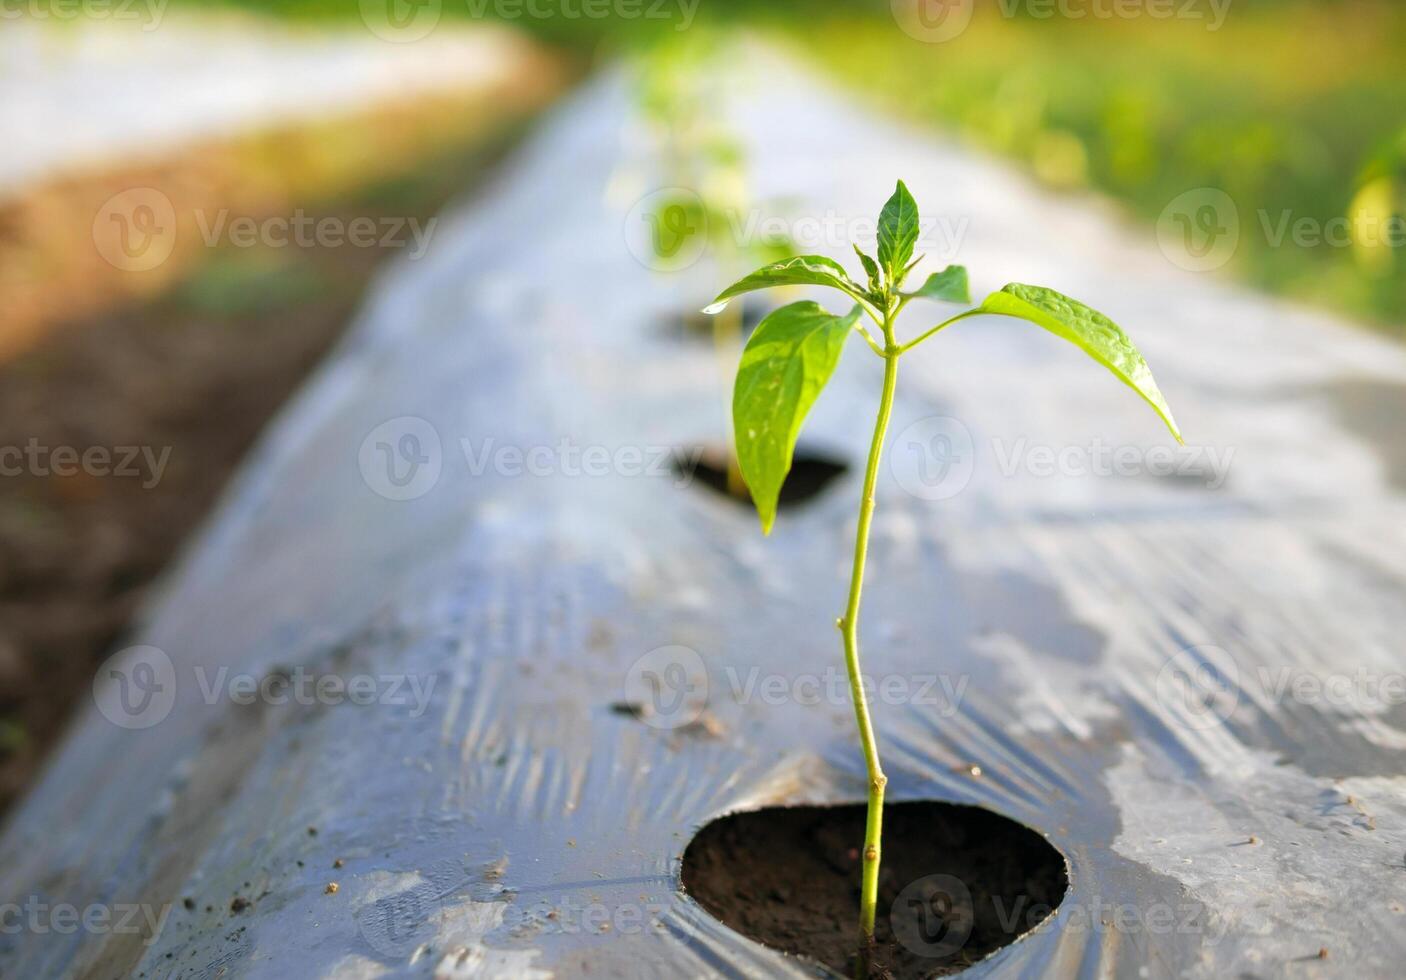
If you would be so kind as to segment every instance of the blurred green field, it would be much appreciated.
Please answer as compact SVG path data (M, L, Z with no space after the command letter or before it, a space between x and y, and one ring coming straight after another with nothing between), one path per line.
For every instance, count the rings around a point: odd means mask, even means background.
M1383 0L978 0L970 24L954 39L928 44L905 33L887 0L779 0L762 6L735 0L701 0L683 34L674 21L515 16L508 22L582 55L620 49L661 37L684 38L716 28L751 27L780 38L883 109L953 132L970 144L1015 160L1052 188L1099 191L1121 202L1134 220L1151 229L1178 195L1199 188L1220 188L1234 201L1240 225L1239 245L1220 272L1265 290L1340 311L1400 334L1406 325L1406 4ZM226 0L237 6L297 17L357 19L357 5L326 0ZM521 10L521 5L442 0L444 19L471 19L478 11ZM580 0L542 0L536 9L580 10Z
M1209 30L1209 20L1003 17L998 5L981 6L962 35L943 43L916 42L879 18L837 18L792 35L799 46L885 109L950 129L972 144L1019 161L1052 187L1094 188L1120 200L1139 221L1152 225L1175 198L1198 187L1219 188L1235 202L1240 224L1240 242L1224 271L1263 289L1339 309L1402 333L1406 326L1406 8L1392 3L1230 5L1219 29Z

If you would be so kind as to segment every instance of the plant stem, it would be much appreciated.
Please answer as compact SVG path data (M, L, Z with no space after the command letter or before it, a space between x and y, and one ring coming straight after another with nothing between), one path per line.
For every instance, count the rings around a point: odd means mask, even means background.
M872 941L876 914L882 816L886 778L882 771L860 670L858 643L858 619L870 528L875 505L875 489L882 450L891 414L897 378L898 350L893 341L891 314L883 323L886 344L884 354L885 371L881 400L868 458L858 523L848 602L845 613L839 624L843 636L846 664L857 723L865 757L869 786L861 887L860 928L865 941Z
M980 315L984 312L980 307L962 312L936 325L914 339L898 347L897 353L901 354L921 343L943 329L970 316Z

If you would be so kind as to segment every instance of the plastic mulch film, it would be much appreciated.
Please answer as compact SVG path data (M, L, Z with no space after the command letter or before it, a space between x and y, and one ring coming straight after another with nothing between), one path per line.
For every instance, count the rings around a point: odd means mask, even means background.
M639 201L659 186L627 74L600 77L553 114L487 190L441 221L425 258L399 263L371 296L358 325L266 437L147 615L133 649L99 675L96 698L0 841L0 896L152 915L156 928L7 929L0 937L3 977L803 976L814 970L723 927L679 888L681 854L696 830L721 814L768 805L863 800L864 776L847 697L762 696L748 679L820 677L843 669L834 621L844 597L861 463L879 387L876 364L856 342L807 423L803 443L852 465L763 539L750 512L686 476L698 449L725 443L724 380L711 347L678 326L711 297L724 273L708 258L663 271L639 247ZM969 266L978 295L1009 281L1048 282L1105 310L1137 336L1189 439L1177 449L1148 410L1068 345L1016 321L970 320L904 361L871 549L864 624L865 666L879 678L933 679L929 697L880 698L874 709L893 799L974 803L1037 829L1068 859L1072 884L1057 915L971 970L979 976L1393 976L1403 954L1404 711L1392 692L1406 612L1406 509L1399 423L1406 400L1406 355L1396 346L1177 267L1152 243L1083 201L1050 198L995 162L873 118L787 61L753 50L725 114L745 146L759 213L788 215L801 248L849 261L848 240L903 176L928 218L918 250ZM565 909L638 910L605 931Z

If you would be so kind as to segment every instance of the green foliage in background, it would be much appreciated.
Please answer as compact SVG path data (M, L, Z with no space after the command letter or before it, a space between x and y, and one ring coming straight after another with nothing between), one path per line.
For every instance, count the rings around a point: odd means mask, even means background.
M1388 3L1262 3L1230 5L1218 30L1206 20L1003 17L997 4L979 6L967 29L950 41L923 44L876 17L836 19L792 36L805 53L886 109L954 131L967 143L1015 160L1053 189L1094 190L1116 197L1149 231L1179 194L1210 187L1227 193L1238 211L1240 240L1224 271L1251 284L1397 328L1406 325L1406 240L1393 248L1386 237L1406 238L1406 9Z
M1406 321L1406 247L1370 243L1385 230L1406 230L1406 5L1389 0L1186 0L1155 7L1178 16L1061 16L1058 10L1090 5L1083 0L977 0L971 23L954 39L927 44L902 31L888 0L701 0L684 19L676 0L669 18L528 17L516 0L441 0L441 17L447 24L497 19L586 57L665 42L676 52L719 27L752 27L779 36L862 93L872 104L954 132L971 144L1015 160L1052 188L1112 195L1149 231L1176 196L1201 187L1227 192L1239 212L1241 241L1223 272L1256 286L1399 329ZM295 18L357 22L359 5L345 0L175 0L175 6L231 6ZM538 0L537 10L580 11L581 0ZM1303 222L1334 238L1337 242L1304 241L1293 226ZM1106 0L1092 7L1117 9Z

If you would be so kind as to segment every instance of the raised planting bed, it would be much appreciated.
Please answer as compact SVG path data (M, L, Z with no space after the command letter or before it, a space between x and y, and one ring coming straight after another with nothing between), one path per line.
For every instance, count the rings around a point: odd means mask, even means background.
M707 261L663 275L632 252L626 219L653 179L635 144L628 79L610 73L564 106L480 200L443 223L429 255L385 278L355 331L272 430L146 621L71 739L0 839L0 895L171 910L160 932L0 935L5 971L16 976L809 976L842 965L843 950L815 930L848 930L859 879L855 816L867 793L834 625L847 585L854 512L879 365L847 355L806 425L809 446L848 467L760 538L751 508L677 474L676 459L722 440L722 373L710 348L665 329L711 299L719 278ZM901 174L929 214L964 222L960 255L920 243L938 265L957 259L1002 281L1056 282L1133 329L1190 442L1164 460L1159 422L1067 345L1021 324L974 318L904 364L873 532L863 634L890 807L880 928L900 937L899 975L1100 976L1391 975L1403 951L1400 894L1405 823L1399 703L1327 698L1280 679L1390 675L1405 618L1406 536L1397 437L1348 406L1370 384L1380 405L1406 402L1406 357L1396 346L1185 273L1084 205L1046 198L995 164L876 121L761 49L746 52L726 116L744 139L760 200L789 196L792 213L866 219ZM241 675L275 695L324 676L344 684L307 697L242 696Z

